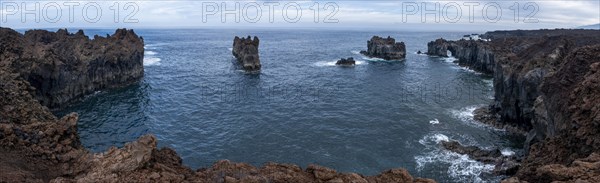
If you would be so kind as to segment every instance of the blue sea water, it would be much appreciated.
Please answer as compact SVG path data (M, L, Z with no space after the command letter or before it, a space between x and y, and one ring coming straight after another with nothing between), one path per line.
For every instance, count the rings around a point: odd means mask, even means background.
M311 163L327 166L343 172L356 172L371 176L387 169L402 167L408 169L413 175L435 179L440 182L497 182L500 177L491 176L493 165L487 165L441 148L439 142L443 140L457 140L466 145L477 145L485 148L500 147L504 152L519 151L521 143L505 132L490 128L473 121L471 111L492 101L492 78L460 67L449 59L416 54L419 50L425 52L427 42L440 38L457 39L466 33L443 33L318 30L228 30L204 29L162 30L140 29L135 32L145 40L145 76L140 83L124 88L102 91L87 97L84 101L56 113L62 115L72 111L80 114L79 131L84 146L95 152L105 151L111 146L120 146L147 133L155 134L159 140L159 146L173 148L182 156L184 164L193 168L206 167L221 159L244 162L259 166L268 161L297 164L303 167ZM260 57L263 69L259 72L245 72L236 63L231 53L233 36L257 35L260 39ZM386 61L361 56L358 52L366 49L366 43L373 35L390 36L406 43L408 57L401 61ZM343 57L354 57L358 62L354 67L338 67L333 63ZM112 34L113 30L85 30L86 34Z

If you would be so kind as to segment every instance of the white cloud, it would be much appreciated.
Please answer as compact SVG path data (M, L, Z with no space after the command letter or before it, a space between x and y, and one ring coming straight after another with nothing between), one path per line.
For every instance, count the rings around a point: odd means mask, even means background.
M292 23L286 21L282 10L283 6L293 1L196 1L166 0L163 1L132 1L140 10L132 17L140 21L136 23L125 23L121 20L131 13L132 9L123 9L126 1L99 1L103 14L102 19L94 23L87 22L80 15L75 17L75 22L70 23L66 17L68 10L65 6L62 10L64 16L61 21L54 23L44 22L44 18L40 23L29 21L22 23L20 14L9 16L6 23L2 23L2 26L26 28L61 27L100 27L105 26L112 27L116 26L123 27L195 27L218 26L241 27L351 27L358 28L375 27L383 29L393 29L397 28L408 29L446 30L453 27L457 29L501 29L516 28L527 29L540 28L573 27L600 22L599 1L533 1L538 8L537 14L533 17L540 21L536 23L522 23L523 17L532 10L523 7L526 2L518 1L396 1L336 1L324 10L324 5L329 1L300 1L296 2L302 9L302 15L299 21ZM240 3L240 8L250 3L260 4L262 17L256 23L244 21L243 14L239 23L234 21L233 15L228 15L226 23L222 23L220 12L215 15L207 15L202 13L203 3L217 4L219 8L223 8L221 3L225 3L228 9L232 8L236 2ZM429 9L436 2L440 4L440 9L445 5L452 3L460 5L462 14L458 22L447 21L457 14L454 8L450 8L447 17L441 16L439 22L433 21L433 15L427 15L425 24L421 22L421 11L413 15L403 14L403 3L416 3L421 9L424 2ZM497 3L502 10L502 19L494 23L487 22L482 15L484 5L489 3ZM468 17L468 6L465 6L464 2L479 2L479 6L476 7L474 16ZM339 23L323 23L323 19L332 13L333 7L338 7L337 11L331 19L338 19ZM269 21L270 12L264 2L278 3L272 18L274 22ZM119 23L114 23L114 2L120 3ZM514 3L519 3L520 22L514 23ZM318 16L319 22L315 24L315 3L319 3L320 9ZM75 9L75 13L83 12L83 5L89 1L81 1L79 6ZM0 5L0 13L6 15L5 7ZM248 9L251 13L246 18L255 16L254 9ZM293 17L296 11L292 11L287 13ZM51 1L39 1L42 5ZM20 5L22 1L11 1ZM490 17L494 17L492 8ZM3 4L8 3L2 0ZM294 10L293 6L289 10Z

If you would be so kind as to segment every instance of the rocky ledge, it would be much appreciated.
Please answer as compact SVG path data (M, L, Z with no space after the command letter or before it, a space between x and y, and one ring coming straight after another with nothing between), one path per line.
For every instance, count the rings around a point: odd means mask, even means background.
M406 48L404 42L396 42L395 39L390 37L384 38L377 36L372 36L371 40L367 41L367 51L361 51L360 53L367 56L371 57L380 58L387 60L400 60L405 58L406 54Z
M512 155L504 155L500 150L496 148L487 150L488 149L482 149L478 147L474 146L464 146L456 141L443 141L441 144L444 148L450 151L458 153L468 155L472 159L488 164L494 164L494 169L493 173L496 175L514 175L520 166L519 161L516 156Z
M348 66L352 66L355 65L355 59L354 61L353 57L350 57L346 59L342 58L336 62L336 65Z
M240 62L245 70L259 70L261 67L258 48L259 46L259 40L256 36L252 39L249 35L247 38L240 38L236 36L233 42L233 48L232 53L236 59Z
M600 175L597 171L590 173L589 170L597 170L587 166L590 162L594 165L600 163L595 156L600 150L600 109L597 105L600 101L600 43L600 30L570 30L559 29L555 30L509 31L488 32L481 37L492 41L472 40L451 41L439 39L428 44L428 55L447 56L449 51L457 60L458 64L494 76L494 101L489 107L479 110L475 117L495 126L512 128L516 132L526 132L527 138L525 145L526 154L520 168L511 181L547 182L556 181L580 181L597 182ZM559 172L567 170L571 172Z
M5 28L0 28L0 66L9 72L17 73L34 88L33 95L41 104L50 108L60 108L71 102L75 101L95 91L128 85L138 81L143 77L144 73L143 63L144 47L143 39L135 34L133 30L119 29L112 35L107 35L106 37L96 36L92 39L85 35L81 30L74 34L70 33L65 29L61 29L56 32L51 32L44 30L29 30L23 35L11 29Z
M97 84L104 87L123 85L133 82L135 77L118 76L118 74L128 75L136 72L125 70L128 65L118 66L122 62L130 63L125 58L136 58L143 51L134 37L133 31L121 30L108 38L95 37L96 41L106 39L107 43L97 48L111 54L97 55L96 51L86 52L87 47L75 47L68 44L89 46L96 48L94 44L82 44L88 41L81 32L74 35L61 31L54 33L38 31L30 37L21 35L9 29L2 29L0 36L0 160L0 181L19 182L283 182L435 182L429 179L413 178L405 169L392 169L373 176L365 176L354 173L341 173L329 168L310 164L306 169L290 164L267 163L260 168L244 163L236 163L224 160L216 162L213 166L194 170L183 165L181 159L174 150L167 148L157 149L157 139L152 135L145 135L121 148L114 147L103 153L91 153L82 146L77 131L78 116L75 112L58 119L38 98L38 89L34 86L35 82L51 83L64 76L74 77L82 71L77 69L88 69L94 67L101 71L88 73L92 79L109 77L105 75L92 75L99 73L113 73L110 81L111 85ZM31 73L54 73L59 76L41 77L29 82ZM74 86L82 83L64 83L66 92L81 86ZM50 92L46 94L49 98L59 98L67 94ZM47 55L51 61L42 61L40 55ZM83 58L97 58L92 61ZM30 72L30 68L38 69Z

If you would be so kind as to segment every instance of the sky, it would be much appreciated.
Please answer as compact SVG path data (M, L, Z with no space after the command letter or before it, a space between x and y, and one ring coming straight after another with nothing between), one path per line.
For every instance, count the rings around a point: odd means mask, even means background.
M175 0L117 1L95 1L9 0L0 0L0 26L15 28L183 28L285 28L293 29L300 28L368 30L446 31L472 31L555 28L569 28L600 23L600 0L570 1L550 0L516 1L503 0L499 1L458 1L444 0L436 1L402 0L368 1L364 0L326 1L253 1L247 0L209 1L195 0L191 1Z

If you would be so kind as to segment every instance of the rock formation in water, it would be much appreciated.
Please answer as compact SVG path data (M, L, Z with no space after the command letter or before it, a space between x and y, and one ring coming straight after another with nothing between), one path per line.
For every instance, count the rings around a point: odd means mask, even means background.
M468 155L472 159L488 164L494 164L494 174L499 175L514 175L518 169L520 165L514 155L503 155L500 150L496 148L487 150L488 149L482 149L476 146L464 146L456 141L442 141L441 144L444 148L450 151L458 153Z
M232 53L236 59L240 62L245 70L259 70L261 67L258 48L259 48L259 39L255 36L252 40L250 36L246 38L240 38L236 36L233 42L233 48Z
M348 66L352 66L355 65L355 59L354 61L353 57L350 57L346 59L342 58L336 62L336 65Z
M96 85L104 87L126 85L132 81L126 77L118 77L119 73L128 75L137 71L123 70L129 68L135 70L139 68L126 64L119 66L121 62L135 64L123 59L136 58L140 51L133 31L119 30L112 37L94 39L107 41L98 47L82 37L83 33L71 35L62 30L57 33L51 33L44 31L37 31L28 38L9 29L2 29L0 36L0 168L0 180L12 182L283 182L435 182L429 179L413 178L405 169L391 169L374 176L365 176L354 173L340 173L332 169L316 165L309 165L305 170L296 165L289 164L267 163L260 168L244 163L234 163L226 160L218 161L211 167L193 170L183 165L182 160L172 149L166 148L157 149L157 139L151 135L145 135L121 148L112 148L102 153L91 153L82 146L77 131L78 114L72 113L58 119L37 97L39 91L30 80L31 73L54 73L58 68L57 76L39 77L35 82L48 83L64 76L74 76L83 71L77 69L89 69L96 66L98 71L88 73L93 82L108 75L93 75L111 73L110 82L88 84L76 82L85 86L67 86L70 92L79 87L89 87L98 89ZM73 96L62 93L42 93L51 99L60 96ZM104 55L88 49L90 46L108 54ZM41 55L49 56L49 61L41 61ZM71 44L85 47L68 46ZM27 71L34 67L36 71ZM86 58L96 58L91 61ZM72 79L79 82L79 78Z
M437 40L428 44L428 55L446 56L446 49L458 58L458 64L486 73L493 74L495 98L493 104L487 109L479 111L476 118L483 119L489 123L497 123L493 126L504 126L527 132L527 140L525 146L527 153L516 176L507 181L549 182L554 181L585 181L598 182L600 176L595 165L600 163L596 155L600 150L600 99L600 31L596 30L558 30L518 31L503 31L489 32L481 36L489 41L461 40L457 41Z
M367 47L368 47L367 51L361 51L360 53L367 56L371 57L380 58L387 60L400 60L405 58L406 54L406 50L404 42L396 42L395 39L388 36L387 38L382 38L378 36L372 36L371 40L367 41Z
M81 30L74 34L68 33L66 29L61 29L56 32L51 32L43 30L34 30L26 31L24 35L7 28L0 28L0 49L2 53L0 57L0 65L7 68L11 72L19 73L35 89L34 96L41 104L50 108L59 108L92 92L104 89L124 86L139 81L144 75L143 61L144 45L143 39L137 36L132 30L118 29L113 35L106 37L95 36L94 39L89 39Z

